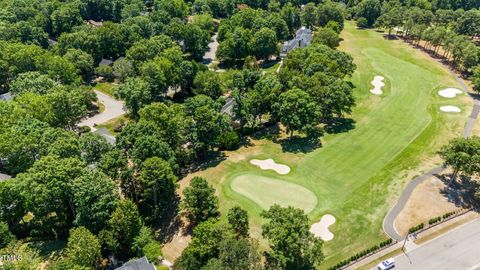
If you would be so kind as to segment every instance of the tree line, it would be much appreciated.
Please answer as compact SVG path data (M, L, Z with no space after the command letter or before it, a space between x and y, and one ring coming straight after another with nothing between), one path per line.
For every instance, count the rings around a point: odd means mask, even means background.
M399 36L404 38L413 44L419 46L421 41L425 41L423 47L437 56L445 59L452 67L465 73L473 82L476 90L480 89L479 78L480 50L477 39L480 34L480 2L476 1L392 1L366 0L360 2L348 9L350 11L349 16L355 18L359 27L374 27L386 29L389 37L395 32Z
M316 26L329 28L338 33L343 29L344 13L344 8L337 3L330 1L321 2L317 5L311 2L300 8L289 1L281 1L271 0L267 5L259 4L253 5L265 8L263 9L244 8L227 19L223 19L220 24L218 30L218 40L220 44L217 53L217 58L222 61L229 62L244 61L248 56L253 56L258 59L267 60L274 55L278 55L279 48L278 44L293 37L295 33L302 25L309 28Z

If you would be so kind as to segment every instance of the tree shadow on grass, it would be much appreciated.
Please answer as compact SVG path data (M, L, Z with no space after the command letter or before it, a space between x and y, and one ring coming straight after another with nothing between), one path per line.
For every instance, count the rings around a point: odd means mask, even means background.
M356 126L356 121L350 118L336 118L326 122L326 126L325 124L324 129L328 134L334 134L347 132L355 128Z
M165 213L166 213L162 220L158 226L160 233L157 239L163 243L171 242L174 236L184 227L184 223L181 218L180 209L180 196L176 195L174 199L169 206Z
M256 140L266 139L274 141L277 140L281 133L279 124L277 123L267 123L264 125L259 129L252 132L251 131L250 137Z
M45 258L50 258L48 259L56 258L61 256L61 252L66 246L66 241L60 240L49 240L45 241L39 241L29 242L27 246L37 251L40 257Z
M479 186L478 182L466 176L457 176L457 180L450 184L451 174L444 174L442 175L434 175L440 180L445 183L446 187L442 190L441 189L441 194L446 197L449 202L454 203L457 207L461 207L466 208L474 206L478 206L478 201L475 197L475 192L478 190Z
M314 136L304 137L295 136L285 139L281 139L276 141L278 144L279 142L282 147L282 151L284 152L299 153L307 153L313 151L321 146L320 136Z
M208 152L203 154L203 155L200 159L181 171L181 176L185 176L191 173L197 172L201 170L204 170L208 168L215 167L220 163L226 159L226 157L224 153L220 151L210 151Z

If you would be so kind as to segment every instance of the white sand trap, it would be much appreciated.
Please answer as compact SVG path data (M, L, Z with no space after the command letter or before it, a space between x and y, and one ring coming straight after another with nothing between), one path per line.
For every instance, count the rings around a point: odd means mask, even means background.
M329 226L333 225L336 221L335 217L333 215L327 214L323 216L319 222L312 224L310 231L312 233L316 236L314 237L319 237L324 241L329 241L333 239L334 237L333 233L329 231Z
M443 97L448 98L455 98L457 94L461 94L464 92L459 89L455 88L449 88L442 90L438 91L438 94Z
M443 112L457 113L461 112L461 109L455 106L453 106L447 105L449 106L444 106L440 107L440 110Z
M290 172L290 168L286 165L276 163L273 159L260 160L256 159L253 159L249 161L252 164L258 166L262 169L265 170L269 170L269 169L273 170L279 174L280 174L284 175L289 173Z
M383 82L384 78L383 76L375 76L373 81L371 83L374 87L374 89L370 90L371 93L376 95L380 95L384 93L382 91L381 89L384 85L385 87L385 83Z

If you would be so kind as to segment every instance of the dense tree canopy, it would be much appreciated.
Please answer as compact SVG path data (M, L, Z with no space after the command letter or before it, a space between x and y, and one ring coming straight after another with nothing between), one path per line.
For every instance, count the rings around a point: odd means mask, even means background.
M310 231L307 217L302 210L291 207L283 208L275 204L267 211L262 212L262 216L269 222L262 226L262 235L269 240L271 250L267 254L267 268L276 269L316 269L324 257L321 251L323 242L319 239L314 237Z
M0 182L0 232L3 236L0 246L25 255L25 262L7 265L7 269L35 269L41 260L35 252L24 247L24 240L58 240L67 242L61 257L48 264L50 269L103 269L111 256L122 261L143 256L154 262L160 257L163 242L171 237L170 226L179 220L178 214L185 214L193 230L192 241L175 263L175 269L257 269L274 266L284 269L307 269L318 265L321 260L312 258L311 253L320 254L321 243L305 231L305 217L295 210L287 210L300 220L292 225L281 224L272 211L263 215L272 222L280 225L279 236L298 230L297 240L306 243L301 248L292 240L293 255L285 253L271 226L265 224L264 235L273 249L263 259L257 241L250 238L248 212L236 206L225 213L221 213L212 180L194 176L181 195L177 190L177 180L211 162L213 157L221 157L222 150L234 150L247 141L250 133L278 124L289 132L298 131L317 138L317 130L333 119L347 116L355 103L352 84L347 81L356 68L350 56L335 49L340 43L339 34L350 11L335 1L275 0L270 1L200 0L160 0L152 1L130 0L37 0L0 0L0 94L11 92L13 99L7 102L0 101L0 172L10 174L13 179ZM98 90L123 101L127 114L95 127L79 127L80 121L108 109L95 95ZM309 26L315 31L313 44L307 48L290 51L277 71L279 49L282 43L292 38L301 26ZM462 19L448 24L451 15L447 12L439 19L446 31L471 35L477 32L466 26L477 19L475 11L457 13ZM453 43L463 44L452 50L460 65L474 69L477 59L463 36ZM202 61L215 32L218 42L217 59L208 67Z

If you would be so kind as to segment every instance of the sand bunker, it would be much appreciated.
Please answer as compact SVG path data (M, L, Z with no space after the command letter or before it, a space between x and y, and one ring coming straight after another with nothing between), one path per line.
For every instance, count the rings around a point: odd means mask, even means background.
M334 237L333 232L332 234L329 230L329 226L333 225L336 221L335 217L329 214L327 214L323 216L319 222L312 224L310 231L312 233L317 237L319 237L324 241L329 241L333 239Z
M266 170L270 169L273 170L279 174L280 174L284 175L289 173L290 172L290 168L286 165L276 163L273 159L259 160L257 159L254 159L250 160L251 165L252 164L260 167L261 169Z
M375 76L373 81L371 83L374 87L374 89L370 90L371 93L376 95L380 95L384 93L382 91L381 88L386 85L384 84L386 83L382 82L384 79L384 77L382 76Z
M443 90L438 91L438 94L443 97L448 98L455 98L457 94L461 94L464 92L456 88L448 88Z
M461 109L455 106L447 105L449 106L444 106L440 107L440 109L442 112L446 112L457 113L461 112Z

